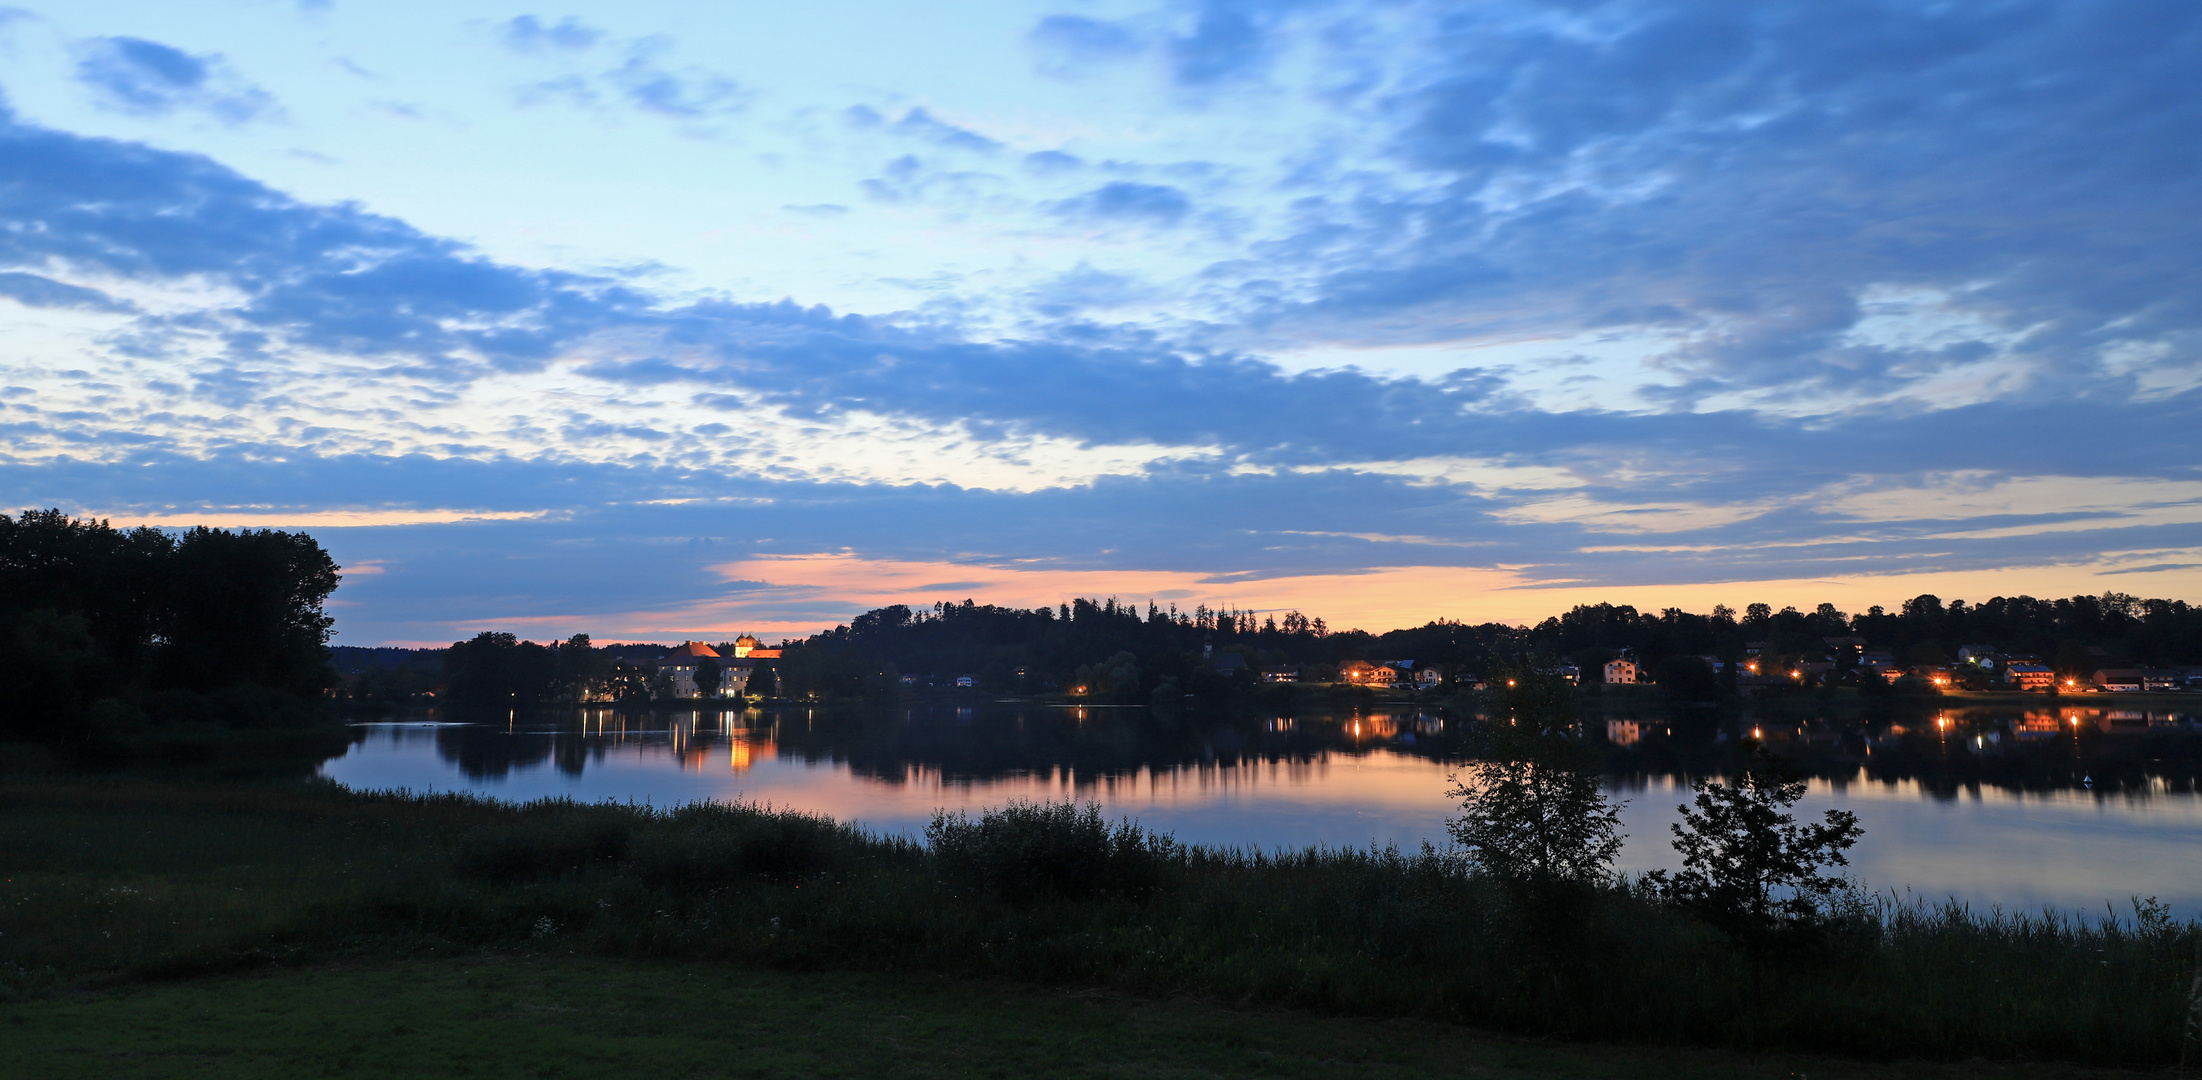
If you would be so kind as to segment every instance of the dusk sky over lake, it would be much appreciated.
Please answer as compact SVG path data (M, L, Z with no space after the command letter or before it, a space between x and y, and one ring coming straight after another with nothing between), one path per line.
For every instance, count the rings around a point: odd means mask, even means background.
M958 599L1033 607L1080 595L1321 614L1335 627L1540 618L1577 603L1894 606L1905 598L2118 592L2202 600L2202 3L2066 2L857 3L106 3L0 7L0 501L141 523L308 528L344 567L335 644L445 643L483 629L628 641L810 633L883 603Z

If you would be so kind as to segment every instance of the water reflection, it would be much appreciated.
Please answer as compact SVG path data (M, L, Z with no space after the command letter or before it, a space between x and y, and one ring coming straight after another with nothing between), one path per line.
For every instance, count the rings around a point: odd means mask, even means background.
M1091 799L1192 841L1263 846L1444 842L1446 776L1466 763L1476 720L1407 709L1323 715L1207 714L1008 703L875 708L795 708L636 714L609 709L461 724L430 716L360 727L351 750L322 771L352 787L468 790L515 800L557 795L670 803L736 798L819 811L890 832L919 829L935 809L995 805L1014 797ZM1814 777L1806 809L1842 806L1860 814L1869 831L1854 866L1864 881L1988 903L2088 906L2154 893L2187 912L2202 912L2201 730L2191 712L2065 705L2032 709L1923 710L1864 718L1680 711L1586 719L1585 732L1608 741L1614 792L1627 800L1625 866L1638 870L1673 864L1667 830L1693 779L1732 767L1745 738L1758 738L1805 765Z

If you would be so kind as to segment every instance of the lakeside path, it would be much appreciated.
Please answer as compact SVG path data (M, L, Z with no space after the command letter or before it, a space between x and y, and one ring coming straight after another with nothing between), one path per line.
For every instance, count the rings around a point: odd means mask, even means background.
M8 1075L26 1080L75 1078L440 1077L1378 1077L1541 1078L1854 1078L2092 1080L2153 1075L2043 1065L1858 1063L1803 1056L1588 1046L1499 1038L1441 1024L1328 1017L1281 1010L1235 1010L1204 1002L972 983L913 974L791 973L728 965L540 955L462 957L329 965L82 992L0 1006L0 1043L7 1044Z

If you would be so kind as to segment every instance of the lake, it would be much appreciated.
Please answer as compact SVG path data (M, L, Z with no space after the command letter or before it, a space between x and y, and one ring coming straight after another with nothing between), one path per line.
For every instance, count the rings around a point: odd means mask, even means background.
M321 774L352 788L462 791L519 801L555 796L671 805L708 798L814 810L885 833L917 834L937 810L994 806L1015 798L1087 800L1189 842L1262 847L1445 843L1448 776L1468 763L1468 721L1407 709L1290 717L979 702L911 707L786 708L637 714L604 709L472 724L425 717L358 725L349 751L323 764ZM1850 869L1867 887L1934 899L1955 896L1981 907L2127 910L2130 896L2156 896L2184 915L2202 915L2202 729L2191 712L2090 706L1918 711L1866 720L1647 712L1585 721L1611 748L1609 790L1626 802L1624 870L1676 866L1669 830L1696 777L1718 775L1744 737L1760 738L1814 773L1803 810L1851 809L1866 830Z

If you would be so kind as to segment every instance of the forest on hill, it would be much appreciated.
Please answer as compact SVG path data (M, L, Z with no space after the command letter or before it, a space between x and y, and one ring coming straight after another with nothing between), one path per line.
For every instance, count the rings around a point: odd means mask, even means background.
M777 694L879 700L913 687L953 686L965 675L983 692L1051 693L1079 686L1090 696L1133 702L1177 693L1227 697L1234 677L1219 673L1216 658L1236 655L1240 672L1292 669L1301 681L1326 682L1348 661L1391 662L1439 670L1450 683L1508 662L1578 666L1591 681L1606 660L1627 656L1652 679L1713 695L1712 670L1751 655L1783 665L1809 662L1841 652L1828 639L1847 640L1851 659L1874 649L1903 666L1948 666L1966 648L2037 660L2080 679L2104 667L2202 663L2202 610L2182 601L2106 594L2065 598L1999 597L1978 604L1921 594L1888 611L1878 606L1854 615L1824 603L1810 611L1759 604L1694 613L1674 608L1653 612L1615 604L1581 605L1530 626L1442 619L1390 631L1338 630L1302 613L1191 609L1080 598L1051 607L1019 608L967 601L877 608L822 633L783 642L784 657L771 663ZM668 648L653 644L595 645L586 634L543 645L486 632L447 649L337 649L340 668L353 696L390 702L433 692L458 702L519 703L652 697L651 666Z

